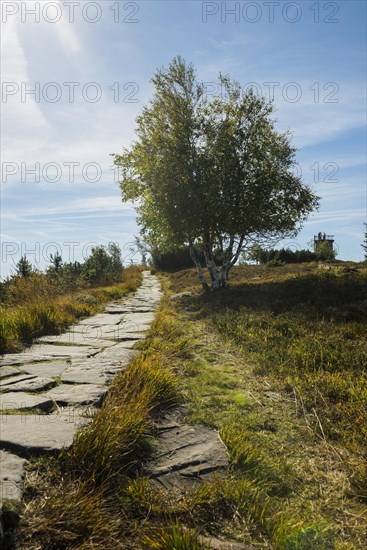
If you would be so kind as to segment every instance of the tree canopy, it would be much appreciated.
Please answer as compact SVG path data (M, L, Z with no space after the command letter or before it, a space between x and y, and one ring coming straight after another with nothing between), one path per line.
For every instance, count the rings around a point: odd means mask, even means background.
M228 274L246 243L257 237L272 236L287 237L296 235L300 224L317 205L317 198L293 171L295 149L290 145L290 134L277 132L271 116L275 106L262 97L258 97L251 89L243 93L239 84L226 76L219 75L222 94L209 101L206 97L204 88L197 79L194 67L177 56L166 69L158 70L152 80L155 89L153 98L137 118L136 141L120 155L114 155L116 165L121 168L122 178L120 184L123 201L134 201L143 238L152 247L167 250L184 245L188 246L203 286L208 288L196 250L201 249L211 278L211 289L227 286ZM220 265L213 259L221 257Z

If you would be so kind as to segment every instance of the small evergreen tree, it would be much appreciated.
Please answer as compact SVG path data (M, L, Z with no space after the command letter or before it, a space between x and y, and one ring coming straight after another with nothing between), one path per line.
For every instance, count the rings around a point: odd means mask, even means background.
M92 249L91 254L85 261L82 265L82 273L84 278L89 282L93 284L107 282L109 277L111 264L111 259L107 252L103 246L98 246L93 248Z
M107 251L110 257L111 269L113 277L117 279L121 276L121 272L123 271L123 265L121 255L121 249L118 244L114 242L110 242L107 247Z
M27 260L26 256L22 256L16 266L16 275L23 277L29 277L32 272L32 267L31 263Z
M55 255L50 254L50 259L51 265L48 269L48 273L60 273L62 269L63 263L62 256L58 253L60 252L56 252Z

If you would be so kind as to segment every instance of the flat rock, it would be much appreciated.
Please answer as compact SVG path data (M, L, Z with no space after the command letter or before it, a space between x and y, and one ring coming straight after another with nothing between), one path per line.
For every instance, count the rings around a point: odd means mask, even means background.
M1 426L1 437L0 444L2 449L10 451L24 457L58 451L65 447L70 447L76 432L80 427L86 424L88 420L80 415L74 407L61 413L45 415L3 415L0 420Z
M95 327L89 325L90 331L88 331L88 339L90 335L90 342L92 345L94 341L92 335L95 334L97 341L101 340L105 343L104 347L108 347L108 342L105 340L110 340L113 346L116 341L120 341L126 339L140 339L145 337L145 333L139 333L140 328L138 325L131 323L127 324L119 324L109 325L111 324ZM75 327L75 331L80 330L83 335L85 332L85 327Z
M127 332L140 333L148 331L154 319L155 315L152 313L141 313L137 312L135 313L129 313L123 316L122 320L119 326L123 331Z
M139 352L136 350L130 349L123 345L125 343L121 343L114 346L110 348L103 350L98 357L103 361L107 361L118 362L122 366L127 366L131 359Z
M22 365L39 361L42 362L49 360L73 357L88 357L97 354L100 350L99 348L95 348L83 346L74 346L43 344L35 344L34 346L18 354L7 354L0 359L0 369L2 365Z
M229 462L227 450L221 441L217 432L201 425L190 425L181 421L180 417L185 409L183 407L179 407L159 419L157 426L157 447L152 459L146 468L146 474L150 476L152 480L168 489L176 488L183 490L194 487L199 483L213 479L214 475L219 477L227 471Z
M119 344L116 350L112 353L112 348L105 350L108 353L102 353L91 359L83 361L73 362L64 372L61 376L62 382L69 384L91 384L104 385L109 384L112 378L118 373L126 369L132 359L138 352L134 350L127 349Z
M24 467L26 460L16 455L0 450L0 503L6 500L13 500L20 501L22 494L22 488L24 473Z
M55 377L59 377L65 370L70 364L65 360L57 360L55 361L42 362L27 364L22 366L22 370L23 372L37 376L52 378Z
M11 378L9 381L5 380L0 385L0 391L4 393L7 392L37 392L48 389L56 385L56 381L50 378L39 377L33 375L29 375L26 379L16 381L16 377Z
M20 371L17 369L13 367L9 366L3 366L1 367L0 368L0 380L2 380L9 377L16 376L20 374Z
M141 338L137 338L139 339L135 339L121 340L118 344L119 348L131 349Z
M53 336L48 336L40 338L39 341L40 343L63 344L70 344L80 346L88 346L104 348L115 344L109 340L103 340L92 335L87 333L85 334L83 333L87 331L81 332L68 332L61 335Z
M71 404L80 405L93 404L91 405L99 404L107 391L107 387L94 384L62 384L45 393L45 395L53 400L60 405L69 405Z
M199 535L198 538L198 542L204 546L213 550L255 550L254 547L249 545L249 544L236 541L232 540L221 540L217 538L203 536Z
M119 323L120 319L118 315L111 314L101 313L83 320L73 327L89 325L95 327L106 325L113 325Z
M25 382L29 380L34 380L35 376L30 374L25 374L19 371L18 371L16 376L14 376L10 378L1 380L0 383L0 392L6 391L2 389L5 388L12 384L16 384L21 382Z
M142 332L136 332L132 331L132 332L128 331L127 332L125 328L124 329L119 331L113 338L119 342L122 342L134 340L140 340L145 338L146 334ZM110 336L106 335L105 337L107 338ZM131 327L132 329L136 327Z
M99 362L95 363L90 363L86 362L79 364L74 364L64 371L61 377L62 382L69 384L83 384L106 385L111 377L101 365ZM117 368L122 368L120 367L114 367Z
M9 410L10 409L17 410L21 410L38 409L47 411L53 407L53 403L52 399L48 397L43 394L31 394L18 391L20 392L11 392L0 395L0 405L1 411Z

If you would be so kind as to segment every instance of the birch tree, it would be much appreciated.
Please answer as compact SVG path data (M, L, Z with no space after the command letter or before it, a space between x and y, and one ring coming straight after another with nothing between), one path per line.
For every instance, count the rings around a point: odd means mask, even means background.
M295 149L291 146L289 133L278 133L271 117L274 107L266 99L255 95L251 90L243 94L239 84L220 74L219 79L223 93L209 102L205 96L203 88L197 80L194 67L177 56L166 69L158 70L152 80L154 87L154 96L138 117L135 142L120 155L114 155L116 164L121 170L122 178L120 184L123 201L134 201L142 236L149 245L167 250L187 244L203 288L215 290L227 287L229 271L236 263L243 248L255 239L270 237L295 237L302 222L317 205L317 198L293 171ZM206 268L210 276L210 287L206 281L202 265L196 251L202 250Z

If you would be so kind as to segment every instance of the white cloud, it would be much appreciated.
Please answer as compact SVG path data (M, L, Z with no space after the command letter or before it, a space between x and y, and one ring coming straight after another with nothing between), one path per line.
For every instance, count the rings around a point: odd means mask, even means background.
M341 210L335 210L324 212L323 211L314 213L305 223L305 227L309 225L318 224L325 222L336 222L340 223L344 222L349 222L354 220L365 219L366 215L365 209L345 209Z
M1 51L3 104L2 108L3 126L3 132L10 132L11 135L16 133L23 136L25 128L39 129L43 129L47 128L48 124L39 107L32 96L27 96L26 101L21 102L21 89L26 86L31 87L29 80L27 59L19 37L19 27L16 20L10 19L7 23L3 24L4 32Z
M55 23L55 27L56 33L61 44L65 52L69 54L79 54L81 51L81 47L80 40L72 26L74 23L69 22L68 18L62 16L59 22ZM62 4L61 0L57 0L61 10L66 8Z

